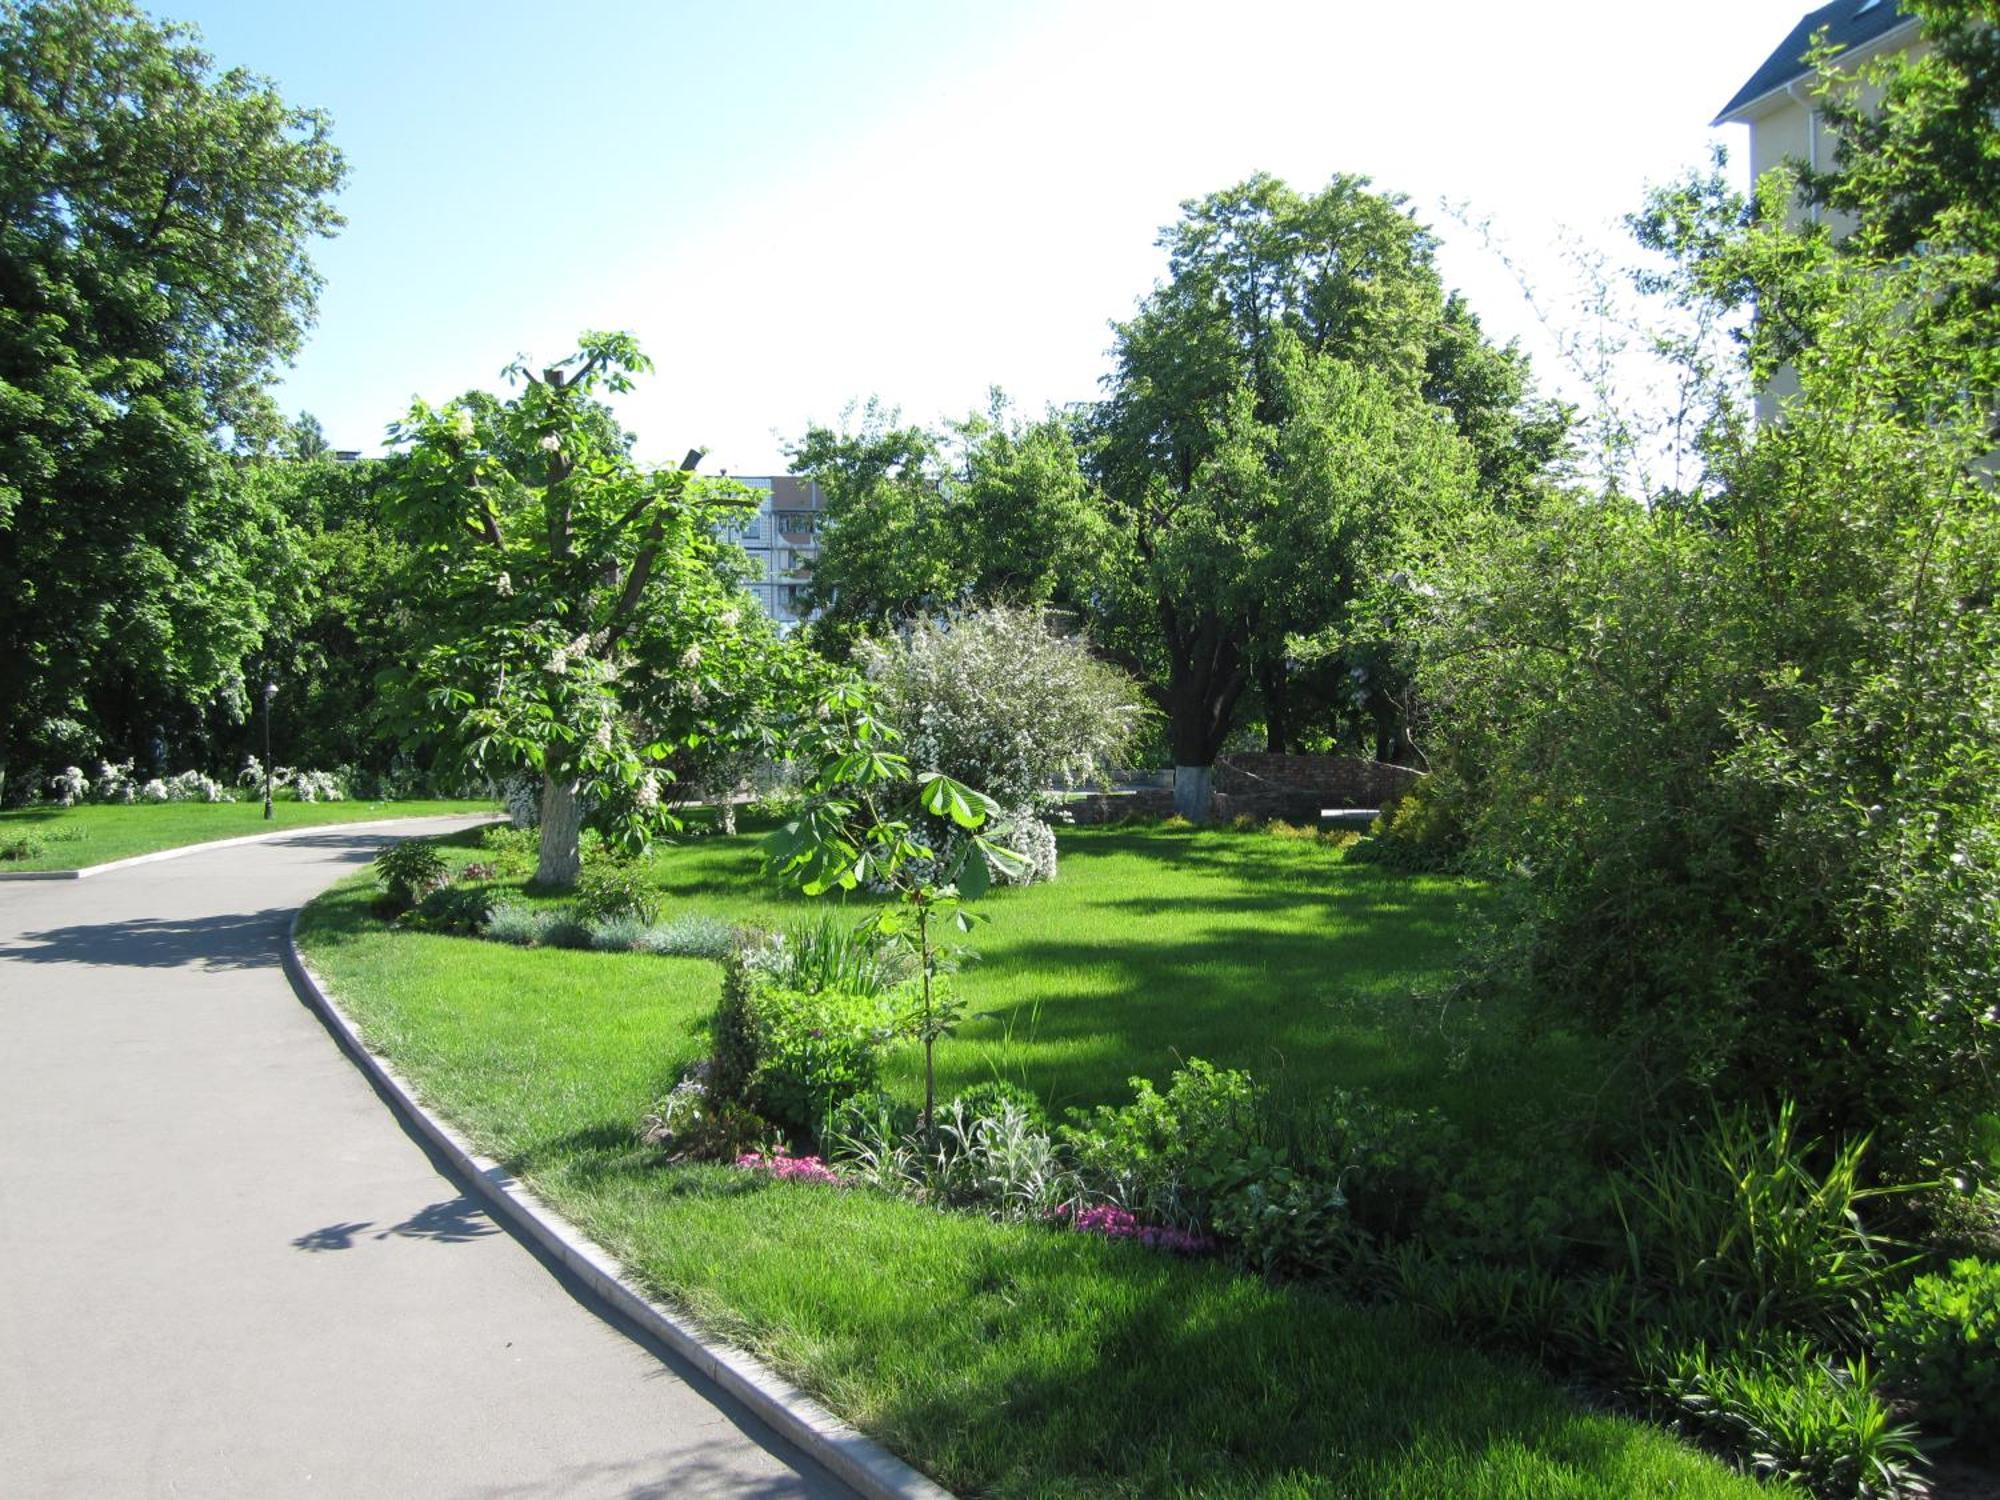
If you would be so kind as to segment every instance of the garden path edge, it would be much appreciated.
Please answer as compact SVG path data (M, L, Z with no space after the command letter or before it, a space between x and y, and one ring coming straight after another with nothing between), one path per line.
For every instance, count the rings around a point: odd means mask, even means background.
M0 882L80 880L131 867L232 847L267 842L280 838L320 830L356 830L375 829L396 824L420 823L479 816L456 813L446 813L320 824L301 824L260 833L173 847L68 870L20 871L0 871ZM486 822L506 821L506 813L494 813Z
M852 1427L752 1357L705 1334L690 1321L650 1298L626 1278L620 1263L519 1182L501 1164L480 1154L455 1128L420 1104L412 1087L391 1064L368 1047L359 1030L308 964L296 941L303 908L291 916L283 960L294 989L311 1006L345 1052L392 1105L495 1210L495 1216L567 1269L601 1302L655 1338L750 1409L770 1427L868 1500L956 1500L953 1495L878 1443Z

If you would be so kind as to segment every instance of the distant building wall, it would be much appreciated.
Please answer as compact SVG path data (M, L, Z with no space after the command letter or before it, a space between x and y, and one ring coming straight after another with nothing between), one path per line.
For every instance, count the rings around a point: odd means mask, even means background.
M747 586L768 614L781 625L794 626L806 618L804 594L818 550L819 528L824 516L824 496L817 483L791 475L731 477L761 494L757 510L726 527L723 534L743 549L753 563L754 575Z

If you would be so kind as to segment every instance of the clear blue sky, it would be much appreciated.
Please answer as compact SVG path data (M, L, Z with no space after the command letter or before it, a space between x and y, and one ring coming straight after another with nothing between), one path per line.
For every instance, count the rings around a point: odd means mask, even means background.
M1267 169L1304 188L1353 170L1405 195L1447 238L1444 268L1495 330L1539 346L1533 322L1497 265L1436 211L1441 200L1469 202L1539 275L1556 224L1608 241L1645 186L1701 161L1713 138L1706 122L1805 10L1804 0L1683 0L1666 8L1574 0L1264 3L846 0L842 3L585 0L560 8L511 0L170 1L154 13L197 24L218 61L271 75L291 102L327 108L351 170L345 231L316 256L327 281L319 321L280 399L318 414L335 445L371 449L414 394L437 400L496 379L513 355L554 356L584 327L632 328L661 367L620 409L647 458L708 446L710 469L754 474L783 467L782 442L873 393L923 420L973 409L997 383L1029 409L1094 396L1110 334L1160 270L1153 237L1184 199Z

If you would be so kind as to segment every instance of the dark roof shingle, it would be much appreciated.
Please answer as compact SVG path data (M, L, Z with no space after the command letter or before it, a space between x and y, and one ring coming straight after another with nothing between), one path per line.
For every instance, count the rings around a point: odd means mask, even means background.
M1830 44L1848 49L1871 42L1912 19L1895 0L1835 0L1805 15L1786 38L1721 111L1713 123L1719 125L1729 121L1741 107L1809 73L1806 61L1814 34L1825 27Z

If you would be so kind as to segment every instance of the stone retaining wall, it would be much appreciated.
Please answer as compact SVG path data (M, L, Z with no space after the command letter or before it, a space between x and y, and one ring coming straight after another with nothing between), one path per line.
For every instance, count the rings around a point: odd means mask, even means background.
M1362 758L1322 755L1242 753L1222 756L1217 761L1216 788L1219 793L1235 796L1245 794L1266 795L1308 793L1318 798L1320 807L1383 807L1391 805L1421 779L1421 773L1406 767Z

